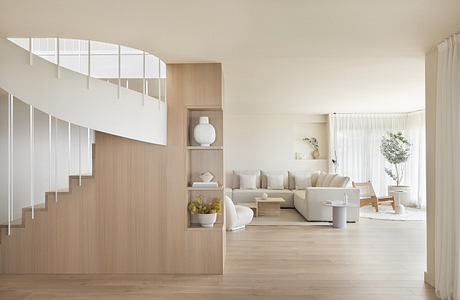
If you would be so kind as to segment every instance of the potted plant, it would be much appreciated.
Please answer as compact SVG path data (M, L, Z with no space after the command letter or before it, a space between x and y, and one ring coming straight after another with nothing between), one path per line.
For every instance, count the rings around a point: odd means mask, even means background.
M198 223L203 227L213 227L214 223L216 222L217 214L221 212L221 198L215 197L212 201L205 205L202 200L202 196L198 195L195 200L189 203L188 208L191 214L196 214Z
M320 155L319 150L319 146L318 141L315 137L311 137L311 138L306 137L302 139L305 143L307 143L312 146L312 148L315 150L312 152L312 156L314 159L318 159Z
M380 150L382 154L389 163L393 165L394 169L385 168L385 173L396 182L396 185L388 186L388 194L395 196L395 201L401 202L406 205L411 204L411 187L406 185L400 185L404 177L404 165L410 156L410 151L411 145L408 140L404 137L403 133L400 131L396 133L388 133L382 137Z

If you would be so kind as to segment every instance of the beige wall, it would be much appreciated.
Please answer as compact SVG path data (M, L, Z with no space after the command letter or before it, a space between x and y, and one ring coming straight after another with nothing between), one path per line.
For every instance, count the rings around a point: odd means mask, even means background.
M436 104L437 82L437 49L435 49L426 55L425 66L426 106L426 166L427 210L427 270L425 274L425 281L434 287L435 261L434 263L435 240L435 159L436 137Z
M328 170L329 147L328 134L328 115L301 115L245 114L226 114L224 118L226 186L231 186L232 170L246 170L250 169L271 170ZM312 148L302 141L301 137L316 137L319 141L320 160L313 160L311 156ZM306 154L306 160L295 160L295 152L302 152Z

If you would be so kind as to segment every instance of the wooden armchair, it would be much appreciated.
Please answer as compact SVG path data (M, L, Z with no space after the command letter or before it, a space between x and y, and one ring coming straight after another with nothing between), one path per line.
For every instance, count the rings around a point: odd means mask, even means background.
M360 207L366 206L367 205L371 205L375 207L377 213L379 210L378 206L380 202L392 202L392 206L394 210L395 209L395 205L394 196L381 197L377 197L373 188L371 181L367 181L369 182L356 183L358 182L352 182L352 186L359 189L360 191Z

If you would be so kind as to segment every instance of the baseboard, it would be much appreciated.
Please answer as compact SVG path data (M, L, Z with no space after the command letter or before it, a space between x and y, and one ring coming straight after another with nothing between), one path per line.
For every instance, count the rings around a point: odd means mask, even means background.
M426 272L424 272L424 279L425 283L426 283L432 287L434 288L435 287L434 278L434 274Z

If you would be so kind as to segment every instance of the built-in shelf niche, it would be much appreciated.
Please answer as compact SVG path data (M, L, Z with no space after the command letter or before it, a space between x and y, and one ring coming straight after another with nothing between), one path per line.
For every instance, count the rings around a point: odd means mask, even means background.
M295 134L294 148L293 159L298 160L295 153L303 153L305 157L302 161L309 161L313 160L318 161L323 160L328 160L329 150L328 128L328 124L325 120L324 122L308 122L296 123L294 128ZM313 159L312 154L314 149L307 143L301 140L306 137L314 137L318 140L320 156L319 159Z
M224 200L224 192L223 185L224 181L223 156L223 112L221 107L205 106L198 106L194 107L187 107L187 138L186 145L187 186L185 188L187 197L186 206L189 202L194 200L196 196L201 195L205 203L212 201L213 198L218 197L222 199L222 204L221 213L217 218L214 228L203 228L193 222L191 214L187 212L187 230L219 230L223 228ZM199 123L199 118L207 115L210 124L214 126L216 133L216 141L209 147L202 147L193 139L193 131L195 126ZM199 176L206 171L211 172L215 177L212 181L218 182L218 187L212 188L202 188L192 187L192 183L200 180Z
M200 117L208 116L209 120L209 123L214 126L216 133L216 138L215 142L210 146L214 148L217 147L223 147L223 113L221 108L215 108L209 107L207 108L194 108L188 110L188 126L189 130L188 139L188 146L201 146L193 139L193 132L194 128L199 122Z

